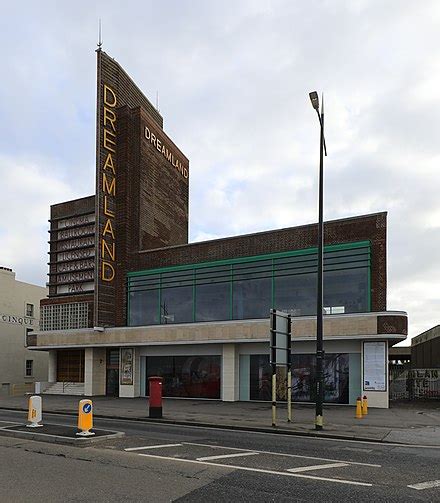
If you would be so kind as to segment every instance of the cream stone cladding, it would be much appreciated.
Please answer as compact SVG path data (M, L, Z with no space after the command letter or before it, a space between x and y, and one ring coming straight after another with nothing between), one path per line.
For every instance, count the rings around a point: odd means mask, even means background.
M236 321L182 324L139 327L129 327L107 328L103 330L86 329L66 331L40 332L38 336L36 349L97 346L159 345L176 344L267 341L269 331L269 320L244 320ZM378 326L384 325L378 323L378 317L382 321L388 317L392 319L401 318L406 322L406 312L385 312L383 313L374 313L331 315L324 317L324 337L329 339L374 338L402 340L406 339L406 333L394 333L388 330L386 334L378 332ZM293 340L310 340L315 338L316 330L316 317L301 317L292 319Z
M47 381L48 371L48 355L43 353L39 354L28 350L25 346L27 330L33 330L33 335L39 329L40 307L40 300L47 296L47 288L23 282L16 279L15 272L9 269L0 268L0 394L15 393L14 389L25 391L31 390L34 381ZM25 368L26 360L32 360L32 375L26 376ZM33 304L33 314L28 316L26 310L27 304Z

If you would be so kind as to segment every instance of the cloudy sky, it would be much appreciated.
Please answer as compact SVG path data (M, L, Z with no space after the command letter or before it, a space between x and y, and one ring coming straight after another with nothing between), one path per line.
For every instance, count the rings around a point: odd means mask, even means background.
M18 279L43 285L47 278L47 233L50 204L94 193L96 52L98 19L102 17L104 50L121 63L154 104L157 91L165 129L190 159L191 184L190 231L192 241L309 223L317 220L318 122L307 95L312 89L325 92L326 138L329 154L326 160L325 219L331 219L388 210L388 309L408 311L411 337L439 323L440 177L440 66L439 47L440 5L439 1L275 0L208 0L138 1L12 2L1 0L2 84L0 88L0 177L2 188L0 202L0 265L14 268ZM269 191L269 180L280 181L274 193Z

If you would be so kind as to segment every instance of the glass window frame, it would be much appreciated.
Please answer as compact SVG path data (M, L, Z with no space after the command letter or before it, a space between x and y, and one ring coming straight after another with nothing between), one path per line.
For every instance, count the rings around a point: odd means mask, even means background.
M33 364L34 360L28 359L26 359L25 362L25 377L33 377ZM31 365L28 365L29 364Z
M301 250L223 260L178 266L173 266L129 273L127 275L127 323L130 327L130 293L146 289L153 289L157 291L159 299L158 314L159 324L163 325L161 309L164 287L192 286L193 291L192 300L192 316L190 320L181 323L200 323L212 321L225 321L252 318L236 318L234 312L234 282L244 278L253 276L257 279L270 278L271 283L270 288L270 308L276 308L275 303L276 298L275 293L276 278L282 276L292 276L316 272L317 264L317 248L309 248ZM326 246L324 250L324 272L337 271L347 269L367 269L367 310L361 312L371 312L371 244L368 240L359 242L331 245ZM229 318L205 321L197 321L196 313L197 297L197 287L205 279L212 283L212 274L219 274L213 277L220 283L230 282Z

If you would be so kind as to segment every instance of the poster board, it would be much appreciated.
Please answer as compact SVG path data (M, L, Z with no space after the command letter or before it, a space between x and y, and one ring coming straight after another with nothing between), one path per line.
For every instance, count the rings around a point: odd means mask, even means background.
M386 346L386 342L380 341L382 342L363 342L363 391L387 391L387 373Z
M133 348L121 348L121 361L120 384L122 385L133 385Z

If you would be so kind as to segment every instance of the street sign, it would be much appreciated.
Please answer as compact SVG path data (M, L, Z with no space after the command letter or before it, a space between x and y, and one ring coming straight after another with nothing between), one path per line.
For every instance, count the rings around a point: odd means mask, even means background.
M275 309L271 309L270 314L270 363L272 367L272 426L276 427L276 403L277 377L276 375L277 367L287 367L287 412L288 416L287 421L291 422L291 357L291 315Z
M79 402L78 413L78 427L81 431L76 434L79 436L91 436L96 434L90 431L93 427L93 407L91 399L84 399Z
M271 350L270 361L271 365L282 366L290 366L291 338L291 315L287 313L274 309L271 309L270 314L270 342Z

